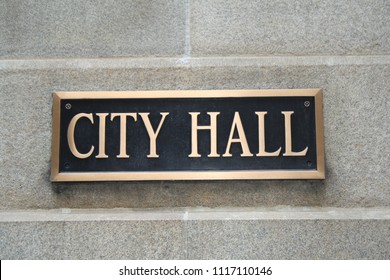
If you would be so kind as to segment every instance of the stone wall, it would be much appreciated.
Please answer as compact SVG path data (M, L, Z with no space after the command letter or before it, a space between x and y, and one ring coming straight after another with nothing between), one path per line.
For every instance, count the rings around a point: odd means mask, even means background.
M390 259L390 144L389 105L390 75L390 2L385 0L328 1L306 0L257 1L253 0L168 0L48 1L0 0L0 259L38 258L43 259L93 259L178 258L182 259L239 258L272 258L283 259L316 258ZM52 93L56 91L83 91L217 89L276 89L281 88L323 88L324 106L326 180L202 181L50 183Z

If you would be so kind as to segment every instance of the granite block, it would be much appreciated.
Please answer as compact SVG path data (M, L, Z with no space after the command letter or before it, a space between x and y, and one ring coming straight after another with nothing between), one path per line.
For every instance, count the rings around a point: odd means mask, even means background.
M388 98L390 69L389 64L282 65L237 65L206 66L176 65L169 66L78 68L61 66L49 67L3 68L0 72L0 130L2 134L0 141L0 209L79 208L108 208L211 207L264 207L281 205L300 206L355 207L390 207L390 192L389 145L385 145L390 134L390 127L383 121L389 119L389 102ZM195 181L55 183L50 183L51 143L51 95L53 91L94 90L155 90L196 89L246 89L284 88L323 88L324 102L326 180Z
M350 220L239 220L187 220L99 221L72 221L0 222L0 259L7 259L381 259L386 260L390 258L390 248L388 244L388 237L390 233L390 223L388 219Z
M166 0L150 1L138 0L80 1L76 0L54 1L49 0L29 1L14 0L16 1L0 1L0 57L5 58L68 57L110 57L167 56L175 56L184 53L184 22L184 2L177 0Z
M191 5L191 43L192 55L197 56L258 56L281 55L354 55L377 54L389 54L390 38L389 32L390 26L390 4L388 0L368 1L363 0L353 1L324 1L316 0L312 1L304 0L295 1L287 0L268 1L246 0L192 0Z
M390 256L390 249L388 245L388 237L390 233L390 220L302 220L292 221L264 220L262 221L190 221L188 227L188 259L340 259L380 259L387 260Z

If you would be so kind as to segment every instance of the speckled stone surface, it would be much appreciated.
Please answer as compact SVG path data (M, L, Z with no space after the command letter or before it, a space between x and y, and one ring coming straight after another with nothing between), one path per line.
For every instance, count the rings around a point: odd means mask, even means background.
M64 229L66 225L62 222L29 222L25 223L21 222L15 222L11 223L0 223L0 258L3 259L63 259L65 235Z
M390 224L388 220L377 221L373 220L369 221L349 220L342 221L332 220L309 221L305 220L295 221L269 221L193 221L189 223L188 250L188 259L390 259L390 249L388 245L390 232Z
M6 259L184 259L186 255L184 223L180 221L97 221L91 222L34 222L0 223L0 259Z
M273 1L239 0L116 0L12 1L0 0L0 259L390 259L390 168L389 121L390 63L390 2L386 0L366 1L277 0ZM326 180L192 181L51 183L51 119L52 93L56 91L83 91L221 89L282 89L288 88L323 88L324 112Z
M390 47L390 4L388 0L367 1L363 0L351 1L340 1L336 0L326 1L317 0L311 1L302 0L298 1L286 0L268 1L246 0L191 0L191 46L193 54L199 56L223 56L246 55L260 56L277 55L313 55L336 54L342 55L389 54Z
M7 259L390 259L388 240L390 233L390 220L275 220L217 221L207 220L205 221L100 221L78 222L36 222L0 223L0 259Z
M0 5L0 57L14 58L59 57L112 57L135 56L175 56L184 52L185 30L184 25L185 21L184 2L179 0L154 0L90 0L82 1L74 0L56 1L50 0L28 1L19 0L9 1L1 0Z
M389 119L389 103L388 99L390 68L388 64L367 65L243 66L204 67L193 67L181 66L169 67L78 69L51 68L47 69L4 69L0 71L0 130L2 134L0 141L0 209L22 208L113 208L117 207L136 208L178 207L257 207L282 205L299 206L367 207L390 206L390 177L389 160L390 148L387 144L390 133L390 128L384 120ZM50 184L51 144L51 112L52 92L60 90L125 90L204 89L246 89L282 88L323 88L325 134L326 180L227 181L139 182L63 183Z

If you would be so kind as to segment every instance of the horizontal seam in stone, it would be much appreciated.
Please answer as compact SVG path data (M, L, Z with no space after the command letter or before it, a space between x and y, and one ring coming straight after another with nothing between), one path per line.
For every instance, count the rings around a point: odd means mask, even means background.
M390 55L376 55L371 56L286 56L264 57L197 57L193 58L183 57L143 58L103 58L99 59L89 58L83 58L77 59L73 58L45 59L6 59L0 60L0 70L33 70L56 69L120 69L143 68L178 68L182 67L186 68L197 67L266 67L289 66L326 66L349 65L381 65L390 64Z
M254 221L259 220L390 220L390 208L293 208L284 208L258 209L254 208L248 209L229 210L219 209L195 209L163 211L155 210L111 209L64 209L42 210L4 210L0 211L0 222L24 222L77 221L152 221L179 220L183 221L200 220L250 220Z

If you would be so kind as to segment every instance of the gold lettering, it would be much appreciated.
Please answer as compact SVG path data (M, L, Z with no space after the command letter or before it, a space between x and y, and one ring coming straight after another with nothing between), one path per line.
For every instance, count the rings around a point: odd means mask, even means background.
M198 118L199 112L190 112L192 124L191 129L191 141L192 139L191 154L187 157L202 157L198 152L198 130L210 130L210 154L208 154L208 157L217 157L221 156L217 152L217 116L221 113L217 112L206 112L210 117L210 126L198 126Z
M105 147L106 129L106 118L108 114L109 113L96 113L96 114L99 118L99 152L96 158L108 158L108 157L105 153Z
M164 113L160 113L162 117L161 118L160 122L156 131L154 131L150 121L149 118L149 113L139 113L143 121L148 133L150 140L150 151L149 155L146 156L149 158L158 158L159 156L156 152L157 147L156 144L156 140L166 117L170 113L165 112Z
M254 155L250 152L245 133L242 124L239 112L235 112L234 118L233 121L227 146L225 153L224 152L223 157L232 157L232 155L230 152L231 144L234 143L240 143L243 152L240 157L249 157ZM234 134L234 132L237 128L238 136L238 138L233 138Z
M127 155L126 150L126 139L127 121L127 117L132 117L136 123L137 119L137 114L135 113L112 113L111 116L111 120L112 122L114 118L118 116L120 117L120 154L116 156L118 157L116 158L129 158L129 155Z
M80 113L76 115L75 115L70 122L67 132L67 137L68 143L70 150L75 157L82 159L88 158L92 154L94 150L94 146L92 146L89 152L84 154L80 153L77 149L75 144L74 135L75 128L77 123L80 118L87 118L91 121L92 125L94 122L92 113L88 114L84 113Z
M281 151L281 146L277 151L273 152L266 152L265 149L265 115L268 113L266 112L255 112L258 117L258 126L259 132L258 130L259 148L259 152L255 155L259 157L262 156L277 156L279 155Z
M305 156L308 150L308 147L307 147L303 150L300 152L293 152L292 149L292 140L291 129L292 131L291 124L291 115L295 112L291 111L282 111L283 116L284 114L285 120L285 153L283 153L283 156Z

